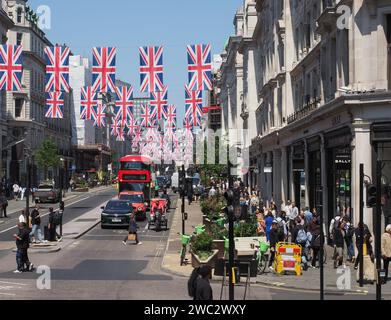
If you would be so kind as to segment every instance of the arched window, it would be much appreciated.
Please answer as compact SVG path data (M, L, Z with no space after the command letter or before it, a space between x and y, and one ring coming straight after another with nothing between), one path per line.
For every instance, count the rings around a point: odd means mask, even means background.
M19 7L17 10L17 23L22 23L22 8Z

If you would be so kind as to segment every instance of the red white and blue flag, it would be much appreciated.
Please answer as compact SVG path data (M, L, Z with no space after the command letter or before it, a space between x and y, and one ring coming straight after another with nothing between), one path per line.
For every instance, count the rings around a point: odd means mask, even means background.
M212 70L211 49L211 45L191 45L187 46L188 60L189 89L197 91L208 90L211 91L213 87L212 82Z
M139 129L139 125L137 124L137 120L132 117L126 124L126 126L128 130L128 136L133 137L134 137Z
M132 119L133 119L132 109L134 105L133 96L133 88L132 86L128 87L123 86L125 87L117 88L116 95L116 99L114 108L115 116L116 121L120 121L121 127L125 127L126 123Z
M186 105L185 112L185 118L188 118L193 126L201 126L202 110L203 99L202 98L202 91L194 91L190 90L188 86L185 86L185 92L186 96L185 105Z
M46 94L47 98L46 99L45 116L46 118L57 119L63 119L64 115L64 93L62 92L49 92L47 93Z
M145 93L158 92L164 90L163 77L163 47L154 46L152 47L139 47L140 57L140 74L141 92Z
M125 141L125 128L121 126L119 126L117 133L118 131L118 133L116 137L116 141L123 142Z
M94 47L93 50L93 64L92 69L93 83L92 87L94 92L106 93L110 92L115 93L116 91L115 81L116 75L116 48L108 47Z
M141 121L140 125L145 128L150 128L154 126L155 124L156 113L156 109L147 105L142 105L141 108L141 116L140 114Z
M13 91L22 91L22 73L23 69L22 64L22 50L23 50L21 46L7 45L0 45L0 90Z
M151 97L150 104L151 106L156 108L156 117L158 121L162 120L167 118L166 109L168 106L168 99L167 86L165 86L163 91L155 92L151 92Z
M94 115L95 117L94 126L101 127L105 127L106 125L105 118L106 120L106 105L105 105L100 102L99 102L97 106L98 107L94 107Z
M90 87L83 87L85 88L81 88L81 92L80 111L80 119L83 120L95 120L96 116L94 108L98 107L98 103L97 94L93 92L92 88Z
M176 123L177 117L176 106L172 104L171 104L167 107L166 111L167 117L165 124L165 129L168 131L174 131L176 128Z
M70 48L63 46L57 46L53 47L45 47L46 67L46 79L45 92L58 92L63 91L68 93L70 92L69 79L69 64Z
M111 135L115 137L117 137L119 133L121 127L118 121L116 121L113 117L112 119L112 123L110 127L111 127Z

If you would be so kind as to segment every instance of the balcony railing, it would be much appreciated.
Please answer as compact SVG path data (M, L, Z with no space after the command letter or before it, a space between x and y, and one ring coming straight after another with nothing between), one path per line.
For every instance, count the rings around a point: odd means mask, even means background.
M298 110L288 117L287 121L288 123L288 125L306 117L307 116L313 111L317 109L320 104L321 99L317 99L307 104Z

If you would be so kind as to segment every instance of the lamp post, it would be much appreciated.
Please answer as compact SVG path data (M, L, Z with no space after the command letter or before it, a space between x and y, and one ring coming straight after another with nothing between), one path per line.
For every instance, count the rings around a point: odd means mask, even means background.
M60 160L61 165L60 166L60 202L62 202L64 197L65 197L64 182L64 173L65 159L61 157Z

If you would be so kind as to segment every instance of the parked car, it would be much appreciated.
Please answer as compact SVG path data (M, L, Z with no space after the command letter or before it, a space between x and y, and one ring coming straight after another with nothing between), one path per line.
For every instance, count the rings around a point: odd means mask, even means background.
M133 213L134 209L129 201L119 200L110 200L105 207L101 207L102 211L101 216L101 228L104 229L108 227L112 226L127 228L129 227L130 219L131 214Z
M147 217L146 213L147 211L148 203L144 201L144 196L143 192L134 192L126 191L120 193L118 199L124 201L128 201L133 206L135 214L136 214L136 219L140 219L145 220Z
M47 183L41 183L33 194L36 203L42 203L49 202L56 203L60 201L61 195L61 191L60 189L56 189L54 185L51 183L45 182Z

